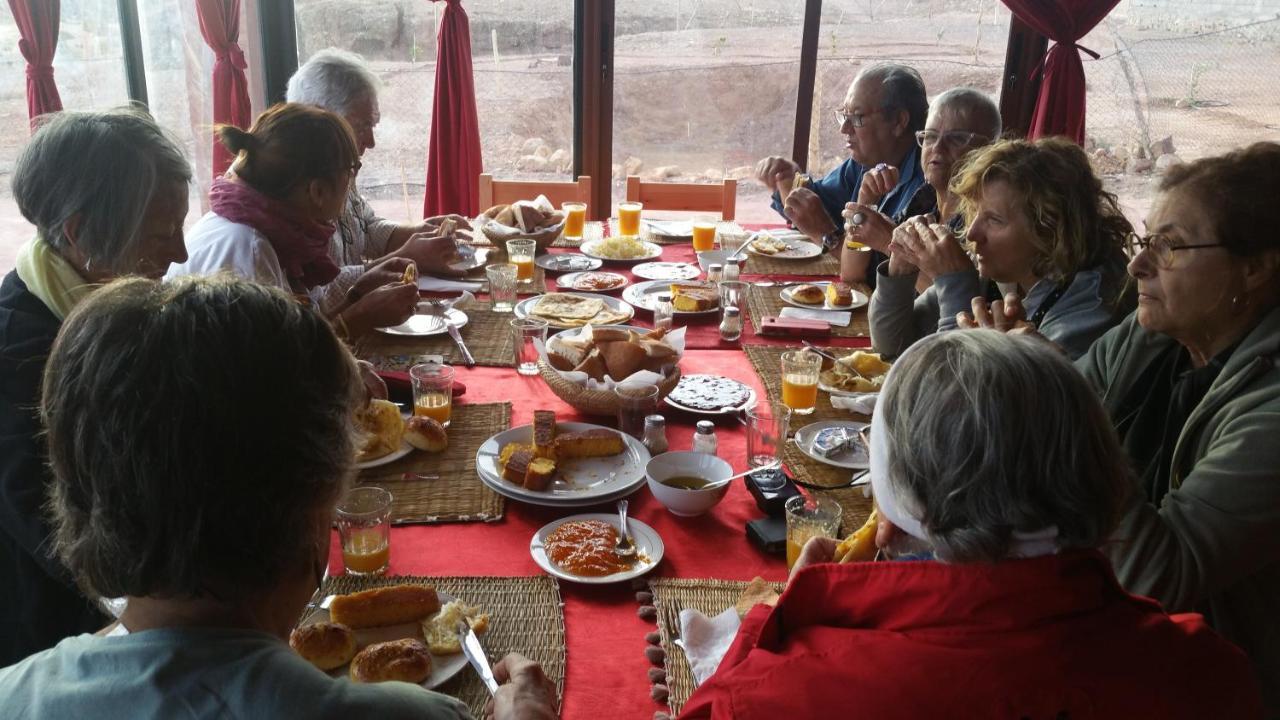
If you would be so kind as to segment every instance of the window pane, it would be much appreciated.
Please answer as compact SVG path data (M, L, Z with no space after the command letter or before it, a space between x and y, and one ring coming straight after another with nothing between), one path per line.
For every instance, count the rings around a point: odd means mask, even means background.
M776 222L764 189L750 179L752 166L763 156L791 154L804 5L796 0L756 0L750 4L682 2L656 4L639 0L618 1L616 19L613 139L613 196L616 201L625 195L625 174L639 174L643 179L688 182L719 182L726 176L739 179L737 217L740 222Z

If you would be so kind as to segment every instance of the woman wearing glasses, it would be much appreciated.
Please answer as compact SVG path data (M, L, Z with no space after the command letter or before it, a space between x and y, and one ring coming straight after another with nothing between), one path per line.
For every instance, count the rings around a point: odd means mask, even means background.
M219 139L237 158L227 175L215 180L210 192L211 211L193 226L187 236L188 261L173 265L166 277L230 272L238 277L281 288L321 307L322 287L336 279L340 269L328 254L335 221L343 211L351 182L360 166L358 147L348 122L332 112L301 104L283 103L262 112L248 132L227 124L217 128ZM351 340L375 328L399 324L413 314L418 298L417 284L397 282L413 262L406 258L389 258L365 274L347 292L346 303L324 305L340 336Z
M927 217L915 216L893 230L890 259L878 267L879 278L869 311L872 343L880 352L897 356L920 337L957 328L957 316L969 309L974 298L1009 296L1008 302L1025 307L1031 324L1073 358L1081 356L1097 338L1119 323L1134 306L1125 271L1124 242L1132 228L1119 209L1114 196L1103 189L1081 147L1063 138L1032 141L1002 140L967 155L949 185L948 200L954 196L965 225L963 236ZM916 282L920 274L932 279L932 285L917 295Z

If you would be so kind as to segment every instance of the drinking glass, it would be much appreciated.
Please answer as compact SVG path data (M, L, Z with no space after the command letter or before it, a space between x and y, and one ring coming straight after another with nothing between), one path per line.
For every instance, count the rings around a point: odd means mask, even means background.
M751 467L760 467L771 463L779 459L782 447L788 435L791 409L782 402L760 403L746 411L748 431L747 441L748 463Z
M782 400L795 414L806 415L814 412L816 404L818 378L820 373L822 357L814 353L799 351L784 352L781 359L782 379Z
M619 430L638 439L643 438L645 417L657 411L659 389L658 386L638 383L619 383L613 388L618 400L617 418Z
M821 537L834 538L838 537L842 515L842 510L838 503L828 498L801 496L790 497L785 504L786 526L786 553L788 570L793 567L804 545L813 537Z
M714 248L717 228L716 223L710 222L696 222L692 224L692 246L695 252L711 251Z
M386 571L389 561L390 517L393 497L387 490L374 486L365 486L352 489L339 502L336 509L337 523L346 573L357 575L379 575Z
M743 281L731 280L722 280L719 284L719 290L720 302L722 309L726 307L737 307L741 309L751 289L751 284Z
M507 241L508 257L509 262L515 265L517 269L517 281L522 284L533 282L534 257L536 252L536 241L531 239L517 239Z
M516 265L509 263L491 265L485 268L489 283L490 303L492 312L513 312L517 297L516 285L518 269Z
M642 203L626 201L620 203L618 207L618 236L639 236L641 215L643 207Z
M444 427L448 427L450 423L453 379L455 375L455 369L448 365L433 363L423 363L409 368L414 400L414 414L435 419Z
M584 231L587 204L579 202L566 202L561 205L565 216L563 234L566 239L573 240L582 240Z
M513 343L517 365L517 372L522 375L537 375L539 354L534 343L535 339L545 344L547 337L548 322L538 318L515 318L510 321L513 334Z

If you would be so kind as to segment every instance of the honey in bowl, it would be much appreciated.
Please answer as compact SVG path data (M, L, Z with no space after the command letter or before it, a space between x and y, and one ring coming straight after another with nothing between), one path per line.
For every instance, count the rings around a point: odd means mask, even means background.
M694 476L676 476L660 480L663 485L688 490L698 490L706 488L711 482L705 478Z
M606 522L595 520L565 522L547 536L544 545L548 557L558 566L576 575L592 577L602 577L631 569L633 561L620 558L616 552L617 530Z

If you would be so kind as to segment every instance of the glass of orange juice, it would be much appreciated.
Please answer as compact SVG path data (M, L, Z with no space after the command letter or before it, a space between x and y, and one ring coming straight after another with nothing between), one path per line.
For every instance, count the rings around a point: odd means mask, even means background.
M377 575L386 572L389 562L390 517L393 497L387 490L374 486L365 486L351 489L337 505L337 523L346 572L355 575Z
M788 569L793 567L805 544L813 537L821 537L834 538L838 537L842 515L842 510L838 503L828 498L812 497L800 495L789 498L785 503L786 529L786 556Z
M692 225L692 247L697 252L711 251L714 247L717 231L717 224L712 222L694 222Z
M437 363L423 363L409 368L414 400L414 414L435 419L445 428L450 425L452 390L455 369L450 366Z
M566 202L561 204L565 217L563 234L566 239L577 240L582 240L585 227L587 204L579 202Z
M643 206L640 202L625 201L618 204L618 236L640 236L640 223Z
M816 407L817 388L822 358L817 354L804 351L789 351L782 354L782 400L795 414L804 415L811 414Z
M522 283L532 282L534 265L534 259L537 245L534 239L517 239L507 241L507 246L509 262L517 266L517 282Z

